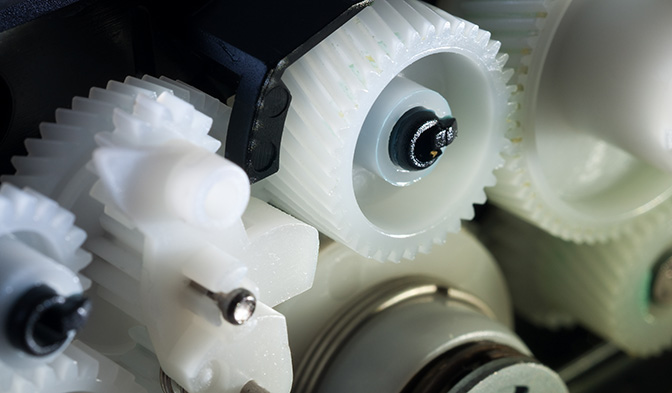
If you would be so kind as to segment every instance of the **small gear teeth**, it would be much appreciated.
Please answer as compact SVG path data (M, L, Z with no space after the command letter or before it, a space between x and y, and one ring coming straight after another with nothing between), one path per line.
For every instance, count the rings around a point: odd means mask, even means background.
M92 256L80 249L86 238L86 233L74 225L74 215L61 207L54 201L35 191L28 189L21 190L9 183L4 183L0 189L0 227L4 234L19 232L39 234L48 244L49 249L42 250L61 263L73 271L78 272L90 262Z
M51 362L32 369L9 369L0 363L0 392L5 393L67 393L71 392L106 393L146 393L146 390L136 383L132 374L118 366L108 359L79 342L74 342L66 351Z
M449 48L468 47L501 86L500 97L511 94L512 89L505 87L510 74L501 71L505 58L497 55L499 45L491 41L489 34L470 23L417 1L378 1L361 12L291 66L283 76L283 81L292 93L293 99L287 118L281 148L280 172L264 181L265 190L271 194L271 202L313 224L326 234L346 244L361 254L380 260L398 261L402 258L412 259L418 251L428 252L432 244L443 242L445 232L459 230L459 220L473 217L472 203L482 203L486 199L481 185L464 197L470 201L457 209L453 217L412 239L393 239L369 222L357 206L351 182L352 158L362 122L373 101L372 92L380 91L401 69L399 64L420 59L419 48L432 49L430 42ZM492 151L492 169L504 163L497 151ZM484 176L487 186L494 185L494 176L488 172ZM496 150L502 148L505 138L499 137Z
M194 98L196 102L209 107L216 112L222 104L217 100L175 81L147 77L143 80L127 77L126 82L110 81L105 89L97 87L91 88L88 97L73 97L71 109L56 109L56 123L42 123L40 127L41 139L27 139L26 144L28 155L13 157L12 162L17 171L15 175L3 177L3 181L10 181L17 185L34 189L59 201L59 196L78 171L82 170L91 157L91 153L97 146L94 135L101 132L114 130L113 118L133 113L135 100L139 94L155 100L162 91L176 92ZM219 146L219 142L207 135L207 128L200 116L191 117L192 123L176 132L188 134L199 143L212 150ZM172 111L181 110L173 106ZM153 79L161 84L152 83ZM142 130L140 124L137 129Z
M540 324L554 326L571 318L605 338L613 342L628 353L638 356L650 356L655 355L672 346L672 309L656 304L651 297L652 276L655 267L663 255L667 254L672 246L670 241L671 229L668 223L661 220L648 226L641 231L605 244L587 245L563 241L502 213L495 220L486 222L488 237L496 256L502 265L513 293L514 302L523 314ZM523 235L529 241L522 245L519 240Z

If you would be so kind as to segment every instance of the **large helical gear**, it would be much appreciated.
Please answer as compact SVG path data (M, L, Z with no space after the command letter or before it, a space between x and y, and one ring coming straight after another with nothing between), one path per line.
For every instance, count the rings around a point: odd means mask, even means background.
M21 190L5 182L0 188L0 287L3 293L3 300L0 304L0 325L2 329L0 336L0 363L11 367L32 369L56 358L74 338L75 328L56 334L63 335L62 339L48 339L49 343L37 341L40 308L48 307L52 310L59 307L56 303L45 303L50 299L63 303L70 297L72 304L85 300L80 298L82 291L90 286L90 280L78 274L91 260L91 255L80 248L86 237L86 233L74 225L75 216L50 199L30 189ZM38 320L31 323L31 318Z
M132 374L120 367L109 359L101 355L79 341L75 341L61 354L51 362L29 370L18 370L6 369L0 364L0 392L5 393L70 393L75 392L98 393L146 393L146 390L135 382Z
M669 111L665 108L657 108L657 102L663 102L653 90L642 97L637 90L657 83L646 80L656 72L644 71L668 64L661 60L666 34L659 29L669 19L670 9L663 0L636 4L625 2L584 2L568 0L499 1L495 0L441 0L438 5L487 29L502 42L502 51L510 55L508 66L515 70L513 81L518 87L511 101L516 105L515 126L508 136L511 142L503 154L507 164L497 172L497 185L487 191L490 201L549 232L566 240L582 243L602 242L637 233L661 216L671 217L672 207L668 201L672 191L672 176L655 167L665 167L666 135L653 135L665 131L660 125L648 126ZM627 56L649 66L626 65L612 56L622 56L622 47L636 49ZM636 133L623 118L637 119ZM626 96L641 104L637 108L628 107ZM604 114L618 107L622 116ZM621 71L629 73L630 78L622 78ZM659 17L641 16L648 12ZM627 7L637 9L637 13L629 12ZM660 20L646 27L652 19ZM652 110L640 109L647 104ZM615 104L619 99L627 104Z
M380 0L362 11L288 68L283 78L293 97L287 118L281 147L279 172L264 183L271 203L316 226L320 231L352 248L362 255L380 260L398 261L402 258L412 259L418 251L429 252L433 243L443 243L448 232L458 232L461 219L472 219L473 203L485 203L484 187L494 185L493 169L503 163L499 153L504 146L509 108L507 102L513 89L505 85L511 74L502 70L507 57L498 55L499 43L490 40L490 34L470 23L415 0ZM389 160L386 135L374 142L364 141L376 130L363 128L368 117L380 116L381 121L371 127L381 127L382 119L401 115L393 114L394 100L404 101L394 95L398 84L413 85L406 91L419 91L441 100L460 124L459 136L432 168L431 173L424 172L401 187L366 169L363 163L382 151L378 161ZM429 98L425 105L437 111ZM371 109L382 105L384 109Z
M511 288L514 303L523 315L541 325L556 327L577 322L610 341L632 355L643 356L655 355L672 346L672 308L668 302L657 301L653 288L658 280L668 288L666 270L659 272L659 268L670 256L672 230L667 220L660 220L639 233L627 236L611 243L591 245L568 242L552 236L504 212L497 212L484 223L490 246L501 264ZM520 242L523 237L528 241Z

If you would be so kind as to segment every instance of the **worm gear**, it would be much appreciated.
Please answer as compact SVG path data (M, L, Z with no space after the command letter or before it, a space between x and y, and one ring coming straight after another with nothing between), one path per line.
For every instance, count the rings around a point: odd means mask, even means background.
M484 224L493 251L501 264L511 288L514 303L527 318L546 326L553 327L578 322L633 355L640 356L655 355L672 346L672 309L667 301L669 282L668 265L672 247L670 223L661 219L640 232L606 244L587 245L563 241L544 232L503 212L498 212ZM521 236L530 240L520 245Z
M51 191L60 198L70 201L74 212L85 224L90 236L85 246L97 257L84 273L95 282L91 295L113 306L120 317L104 326L113 336L134 326L148 331L147 348L154 352L166 374L191 393L217 391L237 392L250 381L282 391L289 391L292 373L284 317L270 308L309 288L312 281L318 247L317 230L257 200L249 200L250 181L238 166L215 154L222 144L207 134L212 125L217 131L226 129L229 110L220 103L188 86L165 78L158 79L146 76L142 79L128 77L124 83L110 81L106 89L92 88L89 98L73 98L73 110L57 110L57 124L43 125L43 140L32 142L31 155L21 160L15 180L28 182L51 176L64 176ZM55 151L66 165L59 165L53 175L40 159L50 144L63 146ZM56 137L44 130L58 128L71 130L74 150L69 156L65 147L69 141L53 143ZM216 116L214 120L197 110L197 106ZM190 104L179 97L195 102Z
M64 352L50 362L33 369L19 370L6 369L0 364L0 392L7 393L67 393L76 392L99 393L146 393L146 390L134 382L133 375L79 341L74 341Z
M10 367L23 368L33 368L54 359L65 349L86 321L88 314L88 300L82 297L82 291L90 285L90 280L77 274L91 261L91 256L80 248L86 237L85 232L74 226L74 215L43 195L29 189L21 190L6 182L0 188L0 285L4 298L0 306L0 362Z
M507 164L496 172L498 182L487 194L492 202L556 236L580 243L604 242L625 235L635 234L661 214L669 214L672 182L669 148L669 131L672 121L665 103L670 100L664 69L670 69L665 38L670 34L669 19L672 9L669 2L654 0L636 4L628 2L553 0L516 1L476 0L444 1L438 5L488 29L502 44L502 50L511 56L508 65L516 70L512 81L519 87L511 100L517 107L515 118L516 126L508 136L512 144L503 152Z
M505 85L511 74L501 70L507 56L498 56L499 43L490 40L490 35L476 26L418 1L375 1L288 68L283 78L293 97L285 125L279 172L263 182L268 199L275 205L316 226L320 231L352 248L362 255L380 260L412 259L418 250L428 253L433 243L443 243L447 233L459 231L461 219L473 218L473 203L485 202L484 187L494 185L493 169L502 163L499 153L505 142L504 134L510 109L507 102L513 89ZM425 121L406 137L396 138L408 154L429 157L414 171L397 166L390 157L390 151L398 151L398 146L390 146L391 131L403 115L416 108L429 110L432 124L443 124L434 128ZM422 139L420 133L433 129L419 146L414 141Z

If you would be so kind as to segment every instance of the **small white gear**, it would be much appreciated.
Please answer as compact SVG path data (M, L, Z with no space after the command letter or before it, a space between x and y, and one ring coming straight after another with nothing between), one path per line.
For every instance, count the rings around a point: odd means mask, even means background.
M22 237L21 239L40 252L55 260L74 272L78 272L86 266L91 260L91 255L80 248L86 238L86 233L74 225L75 218L72 213L64 209L52 200L39 193L27 188L22 190L6 182L0 186L0 236L13 235Z
M8 183L4 183L0 188L0 240L3 244L0 248L0 286L3 292L3 300L0 304L0 326L8 325L16 303L29 291L38 286L46 286L57 295L66 297L81 294L83 290L90 286L90 280L78 273L91 262L91 255L80 248L86 238L86 233L74 225L74 215L61 207L52 200L30 189L21 190ZM74 337L74 333L70 335L48 353L34 355L17 347L4 332L0 337L0 363L13 368L33 368L52 360L64 350Z
M133 375L123 369L107 358L101 355L79 341L74 341L64 352L50 362L32 369L17 370L8 368L0 364L0 392L5 393L67 393L76 392L99 393L146 393L145 389L135 383Z
M216 116L219 137L225 134L230 110L218 101L182 83L146 76L142 79L129 77L122 83L110 80L106 89L92 88L89 98L73 98L73 110L57 110L57 124L42 126L43 140L29 142L34 146L28 157L15 161L23 163L12 180L38 183L41 178L58 177L49 190L56 198L68 201L77 218L85 220L90 236L84 246L98 257L84 272L96 283L91 295L105 300L148 330L152 348L166 373L191 392L220 391L238 391L248 380L286 392L291 386L291 366L284 317L269 308L311 287L318 247L317 230L259 201L251 201L247 212L250 189L249 179L238 166L215 154L222 144L208 134L214 120L197 110L197 106ZM236 291L240 288L248 289L258 300L253 319L241 327L221 322L226 315L210 297ZM56 157L62 163L51 173L44 156ZM57 129L72 137L64 141L52 129ZM273 370L269 371L264 362L273 362ZM68 153L67 144L72 141L72 151Z
M262 183L272 203L314 225L322 232L348 246L362 255L380 260L398 261L402 258L412 259L418 251L428 253L434 243L443 243L448 232L458 232L461 219L472 219L473 203L485 203L484 187L494 185L495 178L492 171L503 162L499 154L505 143L504 135L510 110L507 102L513 88L506 85L511 73L502 70L507 57L498 55L499 43L490 40L490 34L472 24L416 0L380 0L362 11L288 68L283 78L293 97L286 121L281 148L279 172ZM437 97L447 103L460 126L459 137L445 151L430 173L412 179L408 186L397 186L364 168L356 150L362 148L364 156L377 154L378 149L362 147L368 135L362 128L368 116L386 116L373 109L379 98L394 100L395 96L387 88L400 79L423 90L425 95ZM384 131L377 145L389 159Z
M510 55L508 66L515 70L513 81L518 88L511 101L516 107L514 129L507 135L511 142L503 154L507 164L496 172L497 185L487 190L490 201L562 239L582 243L604 242L639 232L659 215L669 215L671 210L672 177L655 167L655 161L663 161L657 151L667 144L657 135L645 141L644 133L665 132L664 126L649 130L642 123L635 134L629 125L615 137L609 133L615 129L612 117L599 112L618 108L629 117L644 123L661 120L655 113L639 113L639 108L617 106L612 97L631 96L657 110L651 100L662 101L651 91L648 100L641 98L635 88L625 93L614 91L639 85L631 80L614 76L615 63L630 71L631 79L648 73L638 66L623 66L619 60L603 65L611 55L594 49L616 50L619 56L622 36L606 30L604 20L611 19L606 25L619 24L617 29L633 43L633 37L642 38L635 45L645 48L655 48L650 52L663 53L655 43L659 36L663 46L665 34L640 28L643 18L625 13L624 17L613 15L614 10L623 8L629 2L583 2L568 0L499 1L495 0L441 0L438 5L487 29L502 42L502 51ZM564 60L574 62L578 77L572 81L588 86L590 78L603 80L603 74L618 82L612 84L615 90L584 88L596 92L593 96L579 90L573 91L555 71L568 72ZM576 20L576 15L583 15L584 22L577 34L581 37L580 51L594 51L590 56L561 54L565 47L555 44L559 35L564 40ZM656 11L666 2L649 2L630 6ZM570 106L578 106L586 117L594 117L591 124L579 118ZM585 35L585 19L594 24ZM636 140L614 141L628 134ZM669 19L669 4L660 13ZM572 100L581 104L568 106L562 103ZM597 19L595 10L601 8L603 17ZM641 61L659 62L649 56ZM629 28L624 29L621 24L627 19ZM627 34L641 29L643 33ZM631 52L628 57L639 57ZM666 107L661 112L670 113Z
M534 322L549 327L556 327L577 322L635 356L650 356L655 355L672 346L672 308L656 301L652 293L657 267L661 259L670 257L672 228L667 220L652 221L639 233L626 236L605 244L588 245L564 241L514 217L503 212L498 212L483 224L492 249L510 284L514 303L521 313ZM523 243L519 242L522 237L528 240Z
M83 199L88 198L88 192L97 178L85 167L91 159L93 150L98 146L95 140L96 133L114 130L113 113L116 111L120 117L123 113L131 114L135 99L139 95L155 99L163 92L174 92L184 98L198 109L202 109L219 120L218 130L225 129L230 111L219 101L183 83L163 77L159 79L146 76L141 80L133 77L127 77L124 82L110 81L105 89L97 87L90 88L89 97L75 97L72 101L72 109L56 109L55 123L47 122L40 124L41 139L26 139L27 156L16 156L11 160L17 171L14 175L1 177L3 181L10 182L20 187L29 187L53 199L66 209L70 209ZM77 215L77 223L88 232L96 231L98 224L89 222L83 215ZM207 144L211 148L219 143L213 138L205 134L200 142Z

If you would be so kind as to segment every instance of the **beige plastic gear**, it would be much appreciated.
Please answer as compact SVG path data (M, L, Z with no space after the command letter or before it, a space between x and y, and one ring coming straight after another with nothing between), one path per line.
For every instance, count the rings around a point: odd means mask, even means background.
M672 227L668 221L660 219L649 223L641 232L604 244L591 245L568 242L552 236L502 211L498 211L483 223L490 248L498 259L510 285L514 304L525 317L543 326L556 327L578 322L632 355L653 356L672 346L672 306L656 300L652 288L656 280L666 280L664 273L657 273L659 264L671 255L672 243Z
M491 40L489 33L468 22L416 0L380 0L362 11L288 68L282 79L293 95L287 118L281 147L279 172L262 183L271 203L315 226L322 232L365 256L380 260L398 261L402 258L412 259L418 251L428 253L434 243L444 243L447 233L459 231L461 220L471 219L474 215L472 204L486 202L484 187L494 185L495 179L492 171L503 163L499 153L505 143L504 133L511 108L507 104L513 88L506 85L511 73L502 70L507 57L498 55L499 43ZM363 127L375 104L390 97L388 89L399 77L444 100L459 123L459 136L445 151L431 172L405 186L394 185L360 165L357 157L367 131ZM387 139L380 138L387 160ZM374 155L374 148L362 155Z
M438 5L491 31L495 39L501 40L503 52L509 54L508 66L515 70L513 81L518 87L511 101L517 108L514 118L516 127L507 135L512 144L502 153L507 163L497 172L497 185L487 191L490 201L556 236L579 243L603 242L639 232L658 216L671 212L669 198L672 194L672 176L649 163L654 150L638 149L636 142L616 143L609 134L614 128L610 116L600 115L601 111L615 107L612 96L636 95L597 88L591 97L580 88L573 91L556 72L567 72L564 61L575 62L574 82L595 74L610 75L618 68L619 60L594 68L592 55L608 59L612 52L622 54L621 42L639 42L640 46L648 48L659 46L666 35L648 31L639 35L629 34L647 20L639 15L628 22L612 13L628 15L623 6L655 11L664 1L640 3L599 1L587 2L567 0L516 0L512 1L484 0L441 0ZM619 77L612 85L626 91L639 76L641 67L629 66L631 79L626 81ZM578 116L563 103L573 99L585 113L596 112L591 124ZM577 41L558 41L567 39L576 23L580 23L583 33L588 23L595 23L590 31ZM603 48L606 52L596 51L587 57L564 51L568 47ZM633 108L620 110L634 119L654 118ZM640 134L644 127L636 133L629 126L617 134ZM602 6L604 18L593 18ZM656 137L651 137L651 144L663 146ZM629 28L615 27L614 23L627 24ZM669 17L670 7L660 11ZM591 90L590 83L584 83L586 92ZM652 53L665 51L650 49ZM611 36L614 31L621 33Z

